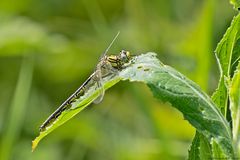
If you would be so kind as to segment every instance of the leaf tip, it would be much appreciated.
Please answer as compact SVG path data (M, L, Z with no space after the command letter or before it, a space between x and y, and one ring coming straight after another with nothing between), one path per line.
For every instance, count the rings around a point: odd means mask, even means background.
M32 142L32 152L34 152L34 151L37 146L39 142L38 138L35 138Z

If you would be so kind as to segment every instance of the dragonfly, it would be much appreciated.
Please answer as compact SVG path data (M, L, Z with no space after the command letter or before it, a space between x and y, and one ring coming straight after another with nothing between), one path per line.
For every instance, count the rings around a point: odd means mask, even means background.
M107 55L107 53L114 42L117 38L119 34L119 31L117 34L111 42L110 44L102 55L101 55L94 71L80 87L68 98L63 102L57 110L55 110L39 128L40 132L41 132L45 131L47 127L51 125L61 114L64 111L70 108L75 101L85 94L88 89L94 85L97 85L96 89L99 91L98 96L94 101L94 103L99 103L102 101L105 91L103 85L103 78L109 76L109 75L113 75L117 73L124 68L125 68L125 64L129 63L131 59L131 56L129 51L121 50L119 54L117 55Z

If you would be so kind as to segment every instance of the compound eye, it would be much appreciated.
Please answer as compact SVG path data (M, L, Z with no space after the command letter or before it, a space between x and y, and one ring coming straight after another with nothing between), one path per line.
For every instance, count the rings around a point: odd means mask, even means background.
M120 57L123 62L128 62L128 58L127 53L125 50L122 50L120 53Z

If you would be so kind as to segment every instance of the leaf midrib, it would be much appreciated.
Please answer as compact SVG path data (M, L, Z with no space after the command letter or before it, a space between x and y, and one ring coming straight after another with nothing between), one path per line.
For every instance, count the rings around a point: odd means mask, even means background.
M228 136L231 137L231 135L229 131L228 125L226 123L225 119L223 119L223 118L217 110L218 109L214 106L213 105L212 103L209 103L208 99L207 101L205 97L194 88L185 81L182 79L176 76L170 72L168 72L169 74L170 75L174 78L181 81L182 82L189 87L200 97L210 106L211 106L211 107L213 110L224 123L223 123L225 128L227 131Z

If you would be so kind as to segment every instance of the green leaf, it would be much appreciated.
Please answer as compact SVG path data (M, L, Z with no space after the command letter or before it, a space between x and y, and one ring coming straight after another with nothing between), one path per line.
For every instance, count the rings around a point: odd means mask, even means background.
M137 57L134 64L121 72L120 73L120 77L127 79L131 81L138 81L146 83L150 88L155 96L160 100L169 102L176 108L183 113L185 119L189 121L198 131L208 138L209 142L213 138L220 145L224 152L228 156L233 156L233 148L231 140L231 132L228 123L224 117L220 112L212 101L195 83L191 81L181 74L172 68L168 66L164 65L156 58L154 53L148 53L148 54Z
M189 160L200 160L200 133L196 132L195 136L192 142L188 157Z
M230 107L232 119L232 125L233 139L235 144L237 144L238 139L238 135L240 119L240 62L239 60L238 66L233 77L231 83L230 81L229 91L230 103Z
M207 159L211 159L211 148L210 144L208 140L205 136L198 132L196 132L195 136L190 149L188 159L191 160L198 160Z
M220 147L213 138L211 141L212 152L212 156L211 159L231 159L235 157L230 157L225 154L224 153L222 149Z
M207 137L203 136L205 135L199 133L200 135L200 160L205 159L210 159L212 158L212 154L210 142L208 141Z
M236 63L240 57L240 46L239 48L240 40L240 14L233 19L233 20L231 25L226 32L224 36L219 43L215 51L217 60L219 65L220 73L220 78L219 82L218 87L212 98L213 100L221 110L222 113L226 114L226 111L228 103L228 97L227 90L224 79L226 78L230 78L231 77L231 73L235 70Z
M230 0L230 2L234 7L236 10L240 10L240 0Z
M108 77L104 80L103 84L105 89L107 89L121 80L129 80L132 82L142 82L148 85L152 91L155 96L160 100L169 102L176 108L183 113L185 119L189 121L199 132L208 138L208 142L209 140L214 139L228 157L233 157L233 149L231 141L231 133L227 122L223 116L208 96L194 83L178 72L172 68L168 66L162 64L156 57L156 53L149 53L140 55L133 58L132 62L123 70L118 73L115 77ZM36 138L33 142L33 150L39 141L45 136L56 128L64 123L75 115L92 102L98 95L98 91L93 86L84 96L80 97L70 109L63 112L51 125L46 128L46 131L40 133L40 136Z

